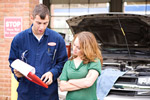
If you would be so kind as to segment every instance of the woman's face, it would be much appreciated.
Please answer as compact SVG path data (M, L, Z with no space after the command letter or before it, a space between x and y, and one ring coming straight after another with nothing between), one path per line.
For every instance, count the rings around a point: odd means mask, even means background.
M77 56L80 56L81 53L79 41L78 37L77 37L74 42L73 45L73 54Z

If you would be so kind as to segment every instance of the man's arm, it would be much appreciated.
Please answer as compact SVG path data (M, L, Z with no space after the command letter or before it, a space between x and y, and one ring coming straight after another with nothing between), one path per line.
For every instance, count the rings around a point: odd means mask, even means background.
M9 66L11 69L12 73L13 73L16 80L17 80L18 82L21 77L20 75L21 75L19 72L10 66L13 61L17 59L18 59L19 53L17 43L16 37L15 37L12 42L11 45L9 56L9 60L8 58L9 62L10 65Z

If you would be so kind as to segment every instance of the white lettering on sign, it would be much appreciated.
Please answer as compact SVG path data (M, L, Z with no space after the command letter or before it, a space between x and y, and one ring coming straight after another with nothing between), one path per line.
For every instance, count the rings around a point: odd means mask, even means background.
M7 38L12 38L17 34L22 31L22 18L20 17L5 17L4 20L4 37Z
M21 23L20 21L13 21L15 22L11 21L7 21L9 22L6 22L6 27L18 27L22 24Z

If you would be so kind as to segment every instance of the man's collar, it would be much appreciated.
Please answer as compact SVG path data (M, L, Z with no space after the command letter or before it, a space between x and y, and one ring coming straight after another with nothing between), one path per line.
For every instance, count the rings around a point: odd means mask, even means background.
M46 27L44 34L44 35L48 36L47 28Z
M32 24L28 31L30 34L33 34L32 29L33 24ZM44 34L46 36L48 36L47 29L46 27Z
M28 33L32 34L32 29L33 23L29 29L28 28Z

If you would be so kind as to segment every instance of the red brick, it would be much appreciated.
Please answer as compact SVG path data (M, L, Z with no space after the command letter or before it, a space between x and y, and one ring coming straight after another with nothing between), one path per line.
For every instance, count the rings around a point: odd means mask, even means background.
M9 0L0 0L0 3L5 3L9 2Z
M22 17L23 22L22 26L23 30L30 27L31 24L30 19L30 15L35 5L39 3L39 0L0 0L0 32L1 32L0 35L0 100L11 100L11 68L10 70L8 59L9 53L11 42L13 38L4 38L4 17Z
M5 4L0 2L0 8L4 8L4 6Z
M7 3L5 3L4 6L4 8L11 8L15 7L15 4Z
M18 3L20 1L18 0L9 0L9 3Z
M6 87L10 88L11 87L11 83L7 83L7 84L2 85L5 87Z

